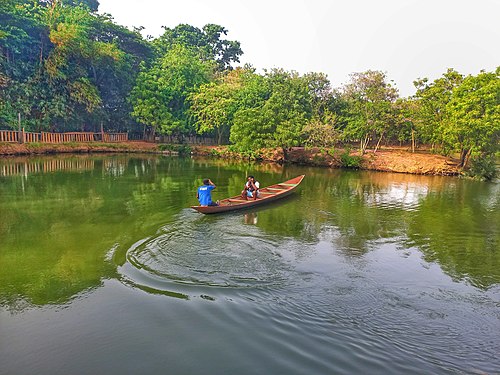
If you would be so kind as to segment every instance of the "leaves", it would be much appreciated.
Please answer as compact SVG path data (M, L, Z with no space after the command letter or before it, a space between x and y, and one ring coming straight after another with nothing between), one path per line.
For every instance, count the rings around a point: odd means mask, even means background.
M395 121L394 103L398 96L397 89L388 82L385 73L378 71L369 71L362 73L355 73L351 75L351 81L343 87L342 95L347 104L344 114L346 125L344 131L345 140L350 141L363 139L365 141L360 142L360 152L364 153L367 143L371 138L380 137L387 133L390 127Z
M166 54L174 45L182 45L195 51L203 61L213 61L216 63L217 71L221 72L232 69L231 63L239 62L239 57L243 54L239 42L222 39L222 36L227 34L227 30L221 26L213 24L208 24L204 26L202 30L193 26L185 24L181 24L172 29L166 27L164 34L152 42L159 56Z
M188 116L189 104L187 99L193 91L201 85L210 81L213 73L213 63L201 61L193 50L181 45L176 45L162 57L155 60L151 67L144 66L137 79L136 85L131 92L130 99L133 106L132 115L139 121L167 134L185 134L194 129Z

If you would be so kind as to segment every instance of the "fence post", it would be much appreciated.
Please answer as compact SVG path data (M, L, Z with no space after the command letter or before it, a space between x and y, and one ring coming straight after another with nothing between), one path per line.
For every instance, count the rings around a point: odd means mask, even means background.
M19 111L18 114L18 143L24 143L22 142L21 125L21 115Z

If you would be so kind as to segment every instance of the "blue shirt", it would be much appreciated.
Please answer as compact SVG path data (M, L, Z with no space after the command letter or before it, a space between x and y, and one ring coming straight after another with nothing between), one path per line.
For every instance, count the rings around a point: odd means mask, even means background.
M207 206L211 204L212 202L211 195L211 191L216 187L212 185L203 185L198 188L198 196L199 202L201 206Z

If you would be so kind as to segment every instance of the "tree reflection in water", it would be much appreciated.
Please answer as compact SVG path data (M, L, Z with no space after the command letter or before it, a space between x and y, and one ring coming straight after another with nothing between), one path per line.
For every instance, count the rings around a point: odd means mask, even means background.
M104 279L118 278L117 265L124 263L123 255L134 243L155 234L166 223L178 220L180 214L195 202L195 192L202 179L208 176L219 186L214 193L216 199L238 194L247 174L258 175L262 187L301 174L307 174L297 193L286 199L255 210L231 213L233 219L253 227L274 239L291 238L303 244L318 243L327 233L332 239L332 246L346 257L360 258L383 242L397 243L397 248L422 251L425 261L438 263L443 271L458 281L464 280L481 289L487 289L500 282L500 197L498 184L484 183L451 178L362 172L236 162L232 161L184 159L175 157L114 155L110 156L72 156L29 159L18 158L0 161L0 233L1 243L0 304L10 310L21 310L30 305L59 304L67 302L77 294L101 286ZM118 254L111 262L109 252Z

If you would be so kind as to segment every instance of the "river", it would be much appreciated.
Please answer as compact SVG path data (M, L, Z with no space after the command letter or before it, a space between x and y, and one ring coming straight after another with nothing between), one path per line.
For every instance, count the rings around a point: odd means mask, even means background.
M0 374L240 374L500 374L500 184L446 177L422 176L145 155L66 155L45 157L0 159ZM196 202L195 193L203 178L210 177L217 186L213 199L239 194L248 174L255 175L263 187L305 173L304 181L292 196L257 209L217 215L202 215L188 207Z

